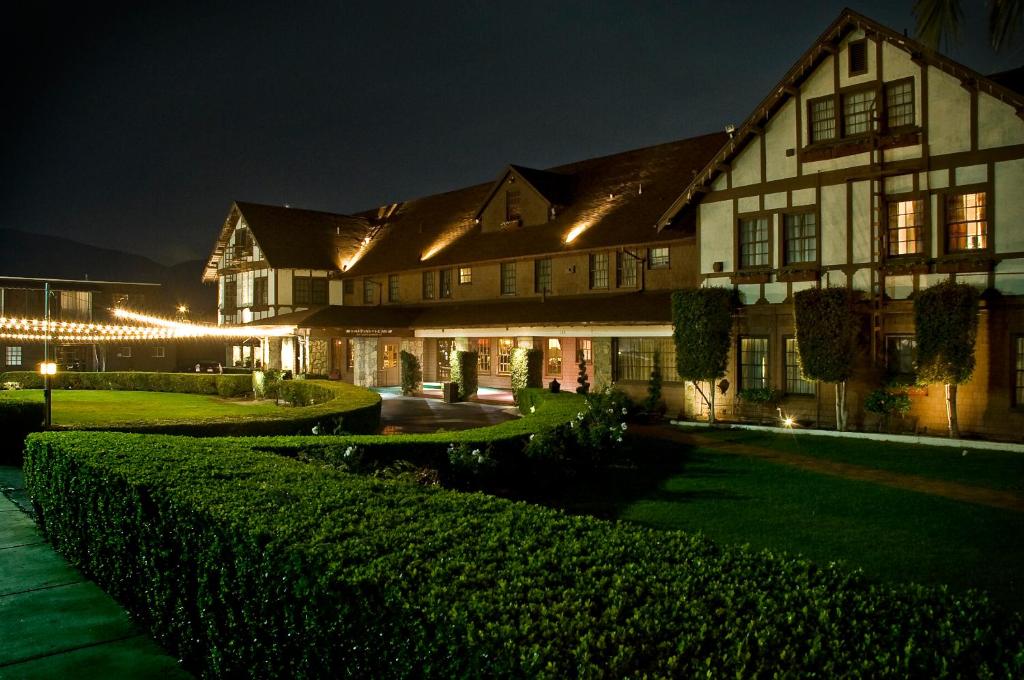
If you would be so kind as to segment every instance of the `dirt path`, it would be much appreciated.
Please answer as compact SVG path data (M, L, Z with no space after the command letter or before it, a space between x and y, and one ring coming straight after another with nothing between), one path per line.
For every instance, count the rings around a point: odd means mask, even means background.
M791 453L784 453L767 448L732 442L726 442L695 432L685 432L670 426L648 425L634 427L634 432L641 436L648 437L712 449L716 452L753 457L813 472L861 481L866 481L895 488L929 494L963 502L1020 512L1024 512L1024 498L1014 493L920 476L882 470Z

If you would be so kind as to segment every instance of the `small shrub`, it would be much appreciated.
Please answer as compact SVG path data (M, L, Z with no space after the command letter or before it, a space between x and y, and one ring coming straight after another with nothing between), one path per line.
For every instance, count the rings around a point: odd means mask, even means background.
M906 389L899 386L892 386L875 389L866 396L864 406L865 411L876 414L880 416L879 427L880 431L888 431L892 416L905 416L911 410L911 401Z
M449 468L453 482L457 485L464 486L486 486L493 477L498 467L493 445L488 445L482 449L466 443L452 444L448 446L447 455Z
M450 361L451 373L451 381L458 385L458 400L466 400L478 391L478 352L457 350L451 353Z
M537 349L516 347L512 351L510 367L510 380L514 398L518 401L518 395L522 390L530 388L541 388L543 384L543 352Z
M651 414L665 413L665 406L662 400L662 383L661 356L659 351L655 351L653 355L652 370L648 381L647 396L644 402L644 410Z
M401 390L403 395L409 396L415 394L420 390L422 383L422 371L418 357L414 354L405 350L401 350L400 356Z
M781 398L781 393L777 390L767 387L759 387L755 388L746 388L738 391L737 396L740 401L756 404L758 412L758 421L763 423L763 413L764 407L777 403Z

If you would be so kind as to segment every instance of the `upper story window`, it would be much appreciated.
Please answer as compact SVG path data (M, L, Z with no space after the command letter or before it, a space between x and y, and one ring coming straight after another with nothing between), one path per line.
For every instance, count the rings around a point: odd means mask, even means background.
M58 291L59 308L62 320L72 320L87 321L91 319L92 309L92 293L85 291Z
M794 214L787 214L783 216L784 228L784 265L790 265L816 262L818 258L817 251L817 236L816 215L812 212Z
M886 363L888 373L892 376L907 378L913 377L915 373L916 351L916 338L912 335L887 335L885 339Z
M400 298L399 277L397 274L390 274L388 277L388 298L389 302L398 302Z
M657 269L664 269L670 267L670 249L666 246L654 247L648 248L647 252L648 268L652 270Z
M889 129L914 125L915 119L914 84L912 78L886 83L885 88L886 125Z
M366 277L363 281L363 304L372 304L374 301L374 284L372 280Z
M442 269L440 272L440 298L451 298L452 290L452 269Z
M988 247L987 205L986 192L949 194L945 200L946 250L951 253L984 249Z
M865 39L851 41L848 45L848 72L850 76L862 75L868 72L868 66L867 43Z
M889 257L920 254L924 253L924 213L923 200L892 201L888 202L887 247L887 253Z
M617 265L616 272L617 286L621 288L634 288L638 286L638 274L641 257L637 251L626 249L616 254L617 260Z
M253 285L253 305L264 307L268 305L269 297L268 276L260 276L254 278Z
M326 278L313 278L306 276L299 276L295 275L293 278L293 300L294 304L328 304L328 284Z
M744 269L748 268L765 267L769 265L769 237L768 220L766 216L748 219L741 219L739 223L739 257L740 267Z
M1014 349L1015 351L1013 381L1014 389L1014 398L1013 402L1015 406L1019 406L1024 405L1024 336L1017 335L1014 339Z
M422 273L422 298L425 300L433 300L435 296L435 276L433 271L427 271Z
M608 253L594 253L589 256L589 285L591 289L607 289L609 276L608 267Z
M22 366L23 360L23 348L20 346L9 346L5 348L5 364L9 367L18 367Z
M472 283L472 267L460 267L458 271L459 275L459 285L468 285Z
M516 262L504 262L500 264L500 283L502 295L516 295Z
M519 189L510 189L506 191L506 221L510 222L521 219L521 194Z
M535 286L535 293L546 293L552 291L552 262L550 258L541 259L535 260L535 275L534 280Z
M223 285L223 300L222 305L225 310L236 309L238 305L237 300L237 283L232 276L229 280L226 276Z
M842 107L842 135L847 137L865 134L875 129L875 108L876 92L874 88L852 91L841 95Z
M835 104L834 98L832 96L811 100L809 104L810 138L811 143L831 140L836 137L836 127Z

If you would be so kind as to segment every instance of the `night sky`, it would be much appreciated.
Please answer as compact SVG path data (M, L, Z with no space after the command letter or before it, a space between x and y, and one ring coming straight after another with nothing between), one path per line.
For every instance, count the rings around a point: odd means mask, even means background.
M5 64L0 151L0 226L51 234L146 255L166 264L207 255L234 198L345 213L494 179L506 163L545 167L704 133L741 121L842 9L843 2L470 2L362 3L334 2L59 3L14 1L22 10L17 21L10 5L0 33ZM981 2L966 2L979 8L969 15L963 42L949 55L984 73L1024 65L1024 40L1001 56L987 48ZM913 31L912 0L878 0L854 5L857 10L896 29Z

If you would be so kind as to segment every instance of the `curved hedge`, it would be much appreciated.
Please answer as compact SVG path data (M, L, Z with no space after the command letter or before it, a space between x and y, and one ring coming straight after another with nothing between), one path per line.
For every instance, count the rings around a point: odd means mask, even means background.
M183 421L154 419L146 422L111 422L100 425L56 426L52 429L107 431L185 435L202 437L235 436L307 435L316 432L373 433L380 427L381 399L377 393L346 383L308 380L282 381L279 396L294 407L282 406L279 414ZM105 389L216 394L228 384L233 391L240 390L242 381L251 387L251 376L192 374L128 373L63 373L63 382L53 388ZM0 461L11 464L20 464L22 442L27 433L42 430L43 404L20 404L0 399ZM5 373L0 378L19 381L32 387L30 380L20 381L21 376L40 376L28 372Z
M77 372L69 371L59 373L51 379L52 389L118 390L187 393L217 395L224 397L238 397L253 392L251 374L238 375L193 373L125 372ZM19 382L24 389L43 389L43 376L27 370L0 374L0 384L7 382Z
M954 595L939 588L877 586L859 573L748 549L718 546L699 536L612 523L487 496L371 479L255 451L239 442L107 433L43 433L28 437L25 482L47 537L59 551L109 591L196 673L212 677L722 677L816 676L821 677L1019 677L1024 670L1024 621L999 609L983 594Z

